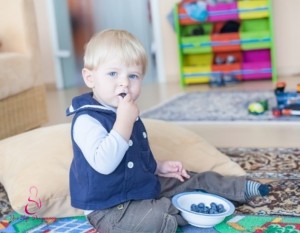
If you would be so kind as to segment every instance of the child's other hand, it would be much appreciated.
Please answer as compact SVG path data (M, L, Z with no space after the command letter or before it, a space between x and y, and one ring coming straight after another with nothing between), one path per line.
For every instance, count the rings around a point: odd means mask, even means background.
M189 174L187 172L183 167L182 163L179 161L158 161L157 164L156 174L163 177L172 177L177 179L183 182L185 177L186 179L190 178Z

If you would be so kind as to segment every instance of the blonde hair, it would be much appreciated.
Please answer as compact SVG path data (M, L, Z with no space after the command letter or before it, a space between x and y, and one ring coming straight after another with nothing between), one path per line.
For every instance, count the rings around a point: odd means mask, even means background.
M124 30L119 30L109 29L100 32L94 35L87 44L85 48L84 61L84 67L90 70L93 70L103 63L109 59L115 58L119 58L123 61L128 65L142 65L143 69L142 70L144 75L146 71L147 67L147 55L145 50L139 40L135 38L132 34Z

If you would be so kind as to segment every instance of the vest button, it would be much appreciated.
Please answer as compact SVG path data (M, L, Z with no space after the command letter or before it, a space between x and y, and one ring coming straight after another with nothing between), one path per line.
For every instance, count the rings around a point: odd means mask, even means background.
M128 162L127 166L129 167L127 168L131 168L130 169L134 167L134 163L130 161L131 162Z
M124 207L124 205L123 204L119 204L117 207L118 210L122 210Z
M131 146L133 145L133 141L131 140L130 139L128 143L130 147Z
M146 138L147 138L147 133L145 132L143 132L143 137Z

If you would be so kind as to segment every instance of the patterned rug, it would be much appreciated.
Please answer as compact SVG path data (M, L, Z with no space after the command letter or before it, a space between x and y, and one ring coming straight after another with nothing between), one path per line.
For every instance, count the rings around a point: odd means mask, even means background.
M235 216L229 218L222 223L217 225L215 228L218 232L236 233L240 232L263 233L300 233L300 218L285 217L271 216L262 216L258 219L257 216L245 216L239 215Z
M2 184L0 182L0 219L4 216L8 215L12 210L11 206L7 197L7 195L4 188Z
M0 233L13 233L18 232L23 233L27 232L34 233L46 233L51 232L55 233L59 232L68 233L97 233L89 223L84 216L65 218L34 218L20 215L14 212L13 212L0 221Z
M238 206L232 220L223 222L214 228L202 229L189 226L182 228L178 228L178 233L196 233L235 232L291 232L300 233L299 227L300 221L300 168L300 148L223 148L219 148L219 150L241 165L247 172L249 178L266 180L272 187L272 192L266 198L257 198L245 205ZM57 218L41 219L37 219L21 216L13 212L3 187L0 183L0 233L11 232L75 232L73 233L81 232L90 233L95 232L85 219L85 217L67 218L55 219ZM256 231L249 231L252 226L256 226ZM262 226L267 231L263 231L259 230ZM292 231L286 231L289 229L295 229ZM277 228L279 231L272 231ZM249 221L254 223L249 225Z
M276 99L273 91L211 91L207 92L192 92L178 95L169 101L146 111L141 114L142 117L170 121L300 121L300 116L288 116L274 117L272 113L272 108L276 106ZM265 99L268 103L269 109L260 115L253 115L248 112L248 105L253 102L260 101L264 101Z
M281 216L263 216L239 215L234 215L229 217L228 217L221 223L217 225L213 228L206 228L208 229L200 228L196 228L192 226L188 226L184 227L178 229L177 233L300 233L300 218L289 217Z
M236 214L268 215L300 216L300 168L300 148L265 148L261 149L255 148L219 148L219 150L230 157L234 161L247 171L247 176L254 179L266 180L272 187L272 192L266 197L257 198L246 204L236 208Z
M191 226L179 227L178 228L176 233L264 233L300 233L300 218L281 216L264 216L242 215L233 215L228 217L221 223L212 228L199 228ZM3 233L51 233L49 232L55 233L59 232L68 233L99 233L88 223L84 217L60 218L61 219L53 218L48 218L40 219L25 217L15 213L10 215L5 219L0 220L0 232Z
M240 165L244 170L246 170L249 177L260 179L276 179L280 180L287 179L300 179L300 148L218 148L221 152L227 155L234 161Z

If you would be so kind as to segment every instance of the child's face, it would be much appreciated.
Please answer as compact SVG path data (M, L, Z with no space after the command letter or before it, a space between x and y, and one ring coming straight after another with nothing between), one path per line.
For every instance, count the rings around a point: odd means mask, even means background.
M98 102L112 107L117 107L119 102L119 96L123 94L129 94L134 101L138 98L141 90L141 86L143 77L141 65L127 65L124 63L119 61L119 59L114 59L101 64L97 69L91 71L83 68L83 74L84 80L87 86L93 89L94 97Z

